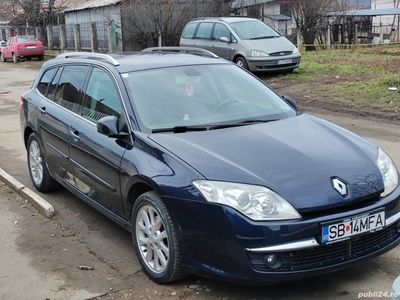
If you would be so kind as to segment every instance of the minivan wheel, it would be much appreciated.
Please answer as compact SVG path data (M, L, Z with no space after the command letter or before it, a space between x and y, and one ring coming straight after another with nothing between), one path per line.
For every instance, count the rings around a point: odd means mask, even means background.
M181 251L180 244L176 229L171 217L165 205L159 196L154 192L148 192L138 197L135 203L131 213L132 235L133 243L138 258L146 274L154 281L158 283L169 283L181 279L186 276L181 270Z
M242 57L238 57L235 61L236 64L244 69L248 70L248 65L246 59Z
M15 53L13 53L12 60L13 58L13 63L15 63L15 64L19 62L19 58L17 57Z
M51 176L47 168L47 167L42 146L36 134L32 133L28 139L27 150L27 155L29 170L32 182L37 190L44 193L48 192L54 189L57 185L55 181Z

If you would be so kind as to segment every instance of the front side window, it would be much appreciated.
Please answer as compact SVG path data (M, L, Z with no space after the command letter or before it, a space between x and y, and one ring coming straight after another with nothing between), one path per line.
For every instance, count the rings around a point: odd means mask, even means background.
M197 31L196 38L201 39L209 39L211 38L211 34L212 30L214 24L212 23L201 23L199 26Z
M126 74L125 83L127 87L142 130L149 131L168 128L196 126L221 125L259 120L270 121L295 116L296 112L274 92L261 81L234 65L216 65L186 66L133 72Z
M104 116L113 116L120 117L123 110L119 95L113 80L109 73L99 68L94 68L91 74L85 94L81 115L85 118L95 123Z
M230 23L233 29L239 37L243 40L252 40L263 39L276 38L281 36L275 31L267 25L261 21L257 20L251 20L249 21L241 21Z
M56 74L57 68L53 68L48 70L47 70L43 75L37 87L38 91L44 96L48 95L47 94L48 89L53 79L55 74Z
M66 66L63 70L60 78L54 98L54 100L62 106L74 112L78 112L82 91L83 85L90 67L86 66Z
M215 26L214 31L213 38L216 40L220 40L221 37L225 37L231 40L231 33L227 27L225 25L217 23Z

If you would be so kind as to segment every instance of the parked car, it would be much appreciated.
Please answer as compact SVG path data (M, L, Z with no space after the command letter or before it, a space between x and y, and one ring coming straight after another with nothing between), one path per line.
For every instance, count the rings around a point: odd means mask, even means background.
M40 60L44 60L44 54L45 50L41 41L39 41L33 36L16 36L9 38L6 44L1 51L0 58L3 63L11 58L14 63L18 63L19 59L35 57Z
M21 98L21 123L30 174L34 185L40 192L49 192L59 183L84 201L132 233L133 242L139 261L150 278L159 283L173 282L190 273L243 283L256 284L309 277L339 270L389 251L400 243L400 190L397 169L388 155L381 149L360 137L323 119L301 112L292 98L280 96L256 77L236 65L205 50L175 47L146 49L142 54L110 56L104 54L68 53L45 63L32 87Z
M291 72L300 66L301 55L298 49L286 38L261 21L253 18L233 17L225 18L206 18L196 19L188 23L184 29L180 41L180 46L199 47L210 51L221 57L232 61L240 66L253 72L258 71L282 71Z

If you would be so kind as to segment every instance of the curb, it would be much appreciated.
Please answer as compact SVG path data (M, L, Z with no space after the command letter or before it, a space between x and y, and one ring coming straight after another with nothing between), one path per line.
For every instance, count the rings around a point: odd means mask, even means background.
M16 192L22 197L29 201L36 210L47 218L52 218L55 213L54 207L40 196L30 189L26 187L21 183L2 169L0 167L0 178L5 184L11 188Z

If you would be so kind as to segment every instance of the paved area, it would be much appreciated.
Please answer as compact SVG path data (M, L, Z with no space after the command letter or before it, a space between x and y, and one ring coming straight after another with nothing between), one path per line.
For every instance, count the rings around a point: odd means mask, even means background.
M389 291L394 279L400 275L400 248L368 262L338 273L284 285L250 288L193 277L181 282L167 286L158 286L149 281L143 273L133 252L129 234L64 190L42 196L55 207L57 214L53 220L48 220L37 214L17 196L0 184L0 235L2 239L0 246L0 299L81 299L97 297L101 299L152 299L156 298L203 299L283 299L333 298L352 299L357 298L359 292L380 291ZM19 121L19 98L22 92L30 86L38 69L27 62L16 65L10 63L0 64L0 167L15 177L24 184L31 187L26 162L26 155L20 134ZM372 140L384 148L400 166L400 127L393 124L346 117L338 115L323 115L323 116ZM89 266L95 269L90 271L79 270L79 265Z

